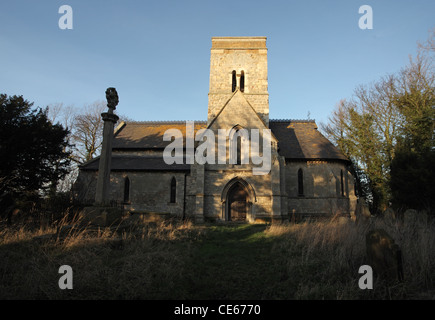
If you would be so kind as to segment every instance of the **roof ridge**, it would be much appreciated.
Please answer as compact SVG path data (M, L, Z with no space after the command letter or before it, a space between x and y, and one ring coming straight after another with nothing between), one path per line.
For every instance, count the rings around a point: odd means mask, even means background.
M184 124L189 121L196 123L207 123L207 121L203 120L147 120L143 121L126 121L127 124L153 124L172 123L177 123Z
M269 119L269 122L288 122L305 123L315 123L315 119Z
M125 123L130 124L151 124L172 123L185 123L189 121L191 122L198 123L207 123L207 121L205 120L147 120L139 121L135 120L133 121L125 121ZM270 122L287 122L306 123L315 123L315 119L269 119Z

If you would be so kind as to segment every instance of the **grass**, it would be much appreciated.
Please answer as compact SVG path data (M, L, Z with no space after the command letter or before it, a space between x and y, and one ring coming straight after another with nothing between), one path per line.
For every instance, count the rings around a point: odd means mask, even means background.
M266 225L232 225L228 226L208 226L207 235L193 252L191 263L193 267L192 273L185 285L189 288L189 298L198 299L205 297L212 299L266 299L271 297L271 293L276 294L273 289L279 285L280 277L286 273L281 266L273 264L276 260L273 256L272 250L274 245L274 239L266 234Z
M236 299L433 299L435 295L435 224L418 221L406 225L398 221L385 221L378 219L366 224L356 224L352 221L321 221L296 224L204 224L200 225L174 220L151 223L130 219L113 228L100 228L84 225L77 221L72 222L61 221L48 228L36 228L24 225L7 228L4 222L0 220L0 299ZM362 290L358 288L359 266L367 264L365 248L365 234L372 228L384 228L396 241L403 251L405 280L387 287L377 280L373 290ZM58 270L61 265L70 265L73 270L73 290L59 290L58 283L60 276Z

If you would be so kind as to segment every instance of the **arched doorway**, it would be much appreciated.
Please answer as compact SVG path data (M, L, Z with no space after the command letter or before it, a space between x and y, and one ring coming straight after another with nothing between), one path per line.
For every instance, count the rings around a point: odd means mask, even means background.
M235 177L229 181L223 189L221 197L222 207L222 220L229 221L244 221L253 222L255 218L255 210L253 203L257 202L255 191L249 183L243 179L238 177Z
M246 221L247 214L248 210L248 194L245 188L242 184L238 182L231 187L228 192L228 221Z

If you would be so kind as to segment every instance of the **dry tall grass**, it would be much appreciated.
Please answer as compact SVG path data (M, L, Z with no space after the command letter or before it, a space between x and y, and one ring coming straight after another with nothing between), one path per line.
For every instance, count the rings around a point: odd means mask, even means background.
M219 254L219 265L234 266L244 266L243 274L257 285L246 286L242 281L237 287L237 297L256 296L271 299L397 299L434 298L435 281L435 223L418 220L403 222L373 218L369 223L355 223L349 220L314 221L295 224L272 224L264 229L239 226L195 225L190 222L177 221L145 222L138 219L129 219L116 226L101 228L85 224L77 216L70 220L66 218L51 226L34 228L30 224L7 229L5 221L0 221L0 299L190 299L201 287L202 299L208 299L217 295L212 288L204 287L205 283L219 279L220 286L231 288L235 286L224 281L235 281L230 277L223 277L219 268L212 269L209 263L216 263L213 254L204 250L225 250L231 254L233 246L249 251L240 256ZM358 288L359 266L368 264L364 238L369 230L383 228L391 235L402 250L404 275L404 281L387 287L380 282L375 281L373 290L362 290ZM58 284L60 276L58 272L60 265L70 265L73 270L73 290L60 290ZM257 263L248 264L240 259L248 259ZM206 234L213 233L209 239ZM241 239L235 239L237 233ZM261 257L258 249L261 245Z
M164 221L152 224L126 223L109 228L101 228L81 223L77 220L71 225L64 220L51 227L44 229L40 228L34 229L27 225L16 228L0 228L0 299L164 299L183 295L175 285L180 279L185 262L184 255L188 254L190 243L200 235L189 222L185 223L178 221ZM61 275L57 272L61 265L70 265L73 270L73 290L60 290L58 284Z
M368 222L357 224L350 220L306 222L301 224L275 225L270 226L266 232L269 236L277 236L284 239L276 249L285 254L287 268L290 275L304 279L299 284L298 289L295 293L295 298L309 299L313 298L317 299L325 297L341 299L404 299L435 298L435 243L435 224L433 220L429 222L416 219L405 224L398 220L392 220L375 218ZM361 290L358 286L358 281L361 276L358 272L360 266L367 264L366 243L365 235L371 230L381 228L386 230L402 250L404 275L404 282L387 287L380 281L375 281L373 290Z

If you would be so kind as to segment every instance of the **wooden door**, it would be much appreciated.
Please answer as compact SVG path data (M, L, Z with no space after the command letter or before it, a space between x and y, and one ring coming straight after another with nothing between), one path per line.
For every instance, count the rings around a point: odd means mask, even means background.
M229 194L229 206L228 221L246 221L247 209L247 193L243 186L239 182L230 189Z

